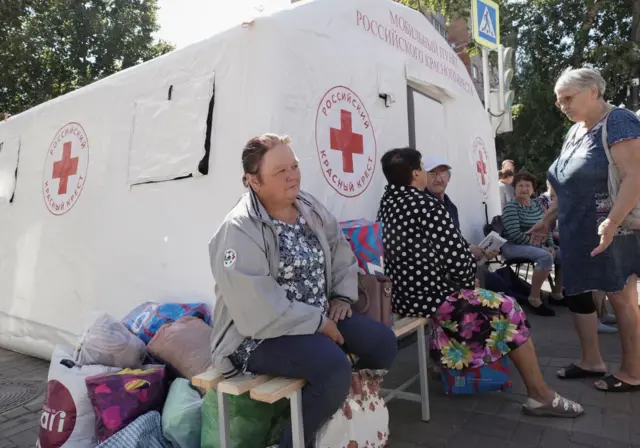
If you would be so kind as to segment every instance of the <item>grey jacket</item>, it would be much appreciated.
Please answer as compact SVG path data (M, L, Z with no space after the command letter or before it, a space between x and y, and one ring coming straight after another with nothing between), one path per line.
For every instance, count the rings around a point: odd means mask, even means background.
M213 363L220 373L228 378L240 373L228 359L246 337L265 339L289 335L300 335L313 334L321 328L325 320L322 310L306 303L287 300L286 291L276 282L280 260L280 252L276 229L254 192L247 192L227 216L209 243L211 267L215 282L216 300L211 344ZM341 298L353 304L357 299L357 260L335 217L311 195L300 192L296 202L297 208L318 238L325 255L326 294L328 299Z

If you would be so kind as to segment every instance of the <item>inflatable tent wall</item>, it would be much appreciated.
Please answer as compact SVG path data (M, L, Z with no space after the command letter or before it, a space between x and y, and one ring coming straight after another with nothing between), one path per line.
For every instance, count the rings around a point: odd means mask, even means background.
M0 346L48 359L56 343L74 343L89 312L97 309L120 317L143 301L212 301L213 283L208 256L208 242L223 218L243 192L240 154L244 143L254 135L269 131L290 134L302 168L303 188L320 198L341 219L374 218L385 181L378 160L387 149L412 144L424 153L445 156L454 167L449 194L459 207L464 235L472 242L480 241L486 201L492 214L499 213L495 152L492 129L466 69L452 49L421 14L387 0L322 0L299 3L283 11L257 18L250 26L235 26L208 39L117 74L0 122Z

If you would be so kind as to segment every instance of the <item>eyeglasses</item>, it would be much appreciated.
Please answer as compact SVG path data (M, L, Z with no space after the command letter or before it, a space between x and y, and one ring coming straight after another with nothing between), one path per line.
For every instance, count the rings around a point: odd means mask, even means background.
M574 94L558 98L556 102L555 103L556 107L560 109L565 106L567 106L572 102L575 97L581 93L583 93L580 91Z

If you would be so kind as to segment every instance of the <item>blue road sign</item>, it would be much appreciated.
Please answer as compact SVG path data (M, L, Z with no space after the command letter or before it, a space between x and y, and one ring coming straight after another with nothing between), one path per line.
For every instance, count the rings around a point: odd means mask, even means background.
M499 6L498 4L490 0L472 0L473 37L476 42L481 45L495 50L500 44Z

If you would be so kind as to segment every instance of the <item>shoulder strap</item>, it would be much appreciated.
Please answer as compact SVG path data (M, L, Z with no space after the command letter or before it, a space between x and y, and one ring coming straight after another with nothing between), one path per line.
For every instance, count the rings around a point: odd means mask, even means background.
M607 140L607 128L608 120L612 112L618 108L613 106L609 111L605 117L602 126L602 143L606 157L607 157L609 164L613 164L612 156L611 155L609 146Z

